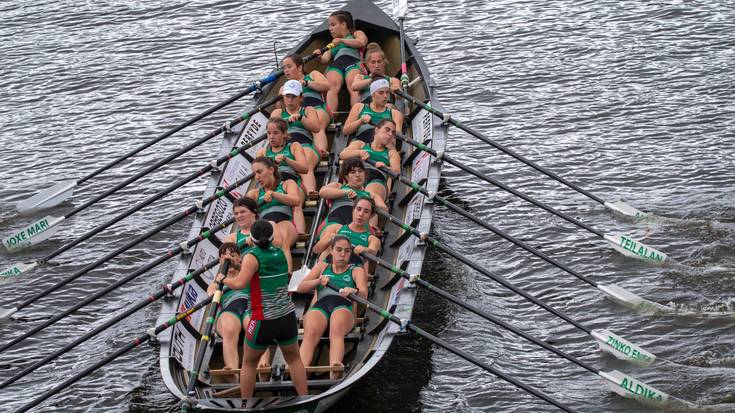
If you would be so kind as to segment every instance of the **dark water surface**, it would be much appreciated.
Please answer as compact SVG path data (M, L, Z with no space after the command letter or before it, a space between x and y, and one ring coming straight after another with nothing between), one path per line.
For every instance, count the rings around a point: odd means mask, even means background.
M605 232L625 232L670 254L678 266L650 267L617 254L591 235L447 166L443 194L596 281L616 283L644 297L693 309L703 306L733 307L735 246L735 11L731 2L625 2L607 1L502 1L412 2L406 26L431 68L443 105L457 118L610 201L619 198L663 218L634 223L616 219L598 205L454 129L447 149L459 159ZM79 177L194 114L221 101L273 68L273 40L281 55L341 2L148 1L22 1L0 3L0 174L0 231L4 236L31 221L13 214L14 203L53 181ZM607 327L669 361L638 369L601 355L586 336L441 253L429 252L424 269L429 280L538 337L555 340L562 349L599 368L625 371L679 398L735 411L735 340L734 317L709 319L641 315L607 301L594 289L472 225L440 206L435 217L435 235L492 271L511 280L592 329ZM380 412L417 411L555 411L549 406L419 338L400 337L385 360L333 409ZM507 373L552 395L582 412L643 412L651 409L613 395L597 377L447 303L421 293L413 321ZM178 405L161 382L155 351L144 345L55 397L38 411L176 412ZM45 267L0 284L3 301L14 302L57 281L200 198L204 180L191 184L58 258L59 266ZM168 263L0 355L0 376L6 378L167 282L174 264ZM190 222L181 222L0 325L2 343L149 261L183 237ZM214 157L216 139L75 217L49 243L12 255L0 250L0 266L39 258ZM147 329L156 318L157 307L152 305L0 393L3 411L11 411ZM250 101L245 100L94 180L74 200L51 211L56 216L217 126Z

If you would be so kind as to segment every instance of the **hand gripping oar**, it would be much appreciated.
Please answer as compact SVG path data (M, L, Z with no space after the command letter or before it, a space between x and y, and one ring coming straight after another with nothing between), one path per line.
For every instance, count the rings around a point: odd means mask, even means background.
M53 236L59 229L58 225L66 219L74 215L87 207L146 175L150 172L165 164L203 143L215 137L228 130L233 126L248 119L256 113L261 111L281 99L281 96L276 96L247 112L234 118L220 127L214 130L199 140L187 146L146 168L138 173L60 217L48 216L3 240L3 245L11 252L31 245L35 245ZM88 233L69 244L55 251L43 259L48 260L87 238ZM105 224L110 225L116 221L112 220ZM207 170L213 169L214 165L209 165ZM162 195L155 195L156 199ZM92 235L97 232L91 231ZM195 179L198 175L190 179ZM180 186L187 183L183 182ZM102 230L98 227L97 231Z
M449 248L427 234L421 232L391 215L378 210L376 212L397 226L409 232L421 240L446 253L505 287L552 314L560 318L595 339L602 351L609 353L617 358L639 364L650 364L656 358L652 354L622 338L606 330L591 330L560 311L555 309L532 295L514 285L504 278L494 274L461 254Z
M31 304L41 298L60 288L120 254L191 214L195 213L199 210L243 185L252 179L252 173L238 180L201 201L199 201L187 209L173 216L156 227L141 235L135 238L123 246L107 254L93 263L90 264L73 274L18 304L9 304L13 307L0 309L0 320L8 317L17 311ZM29 264L22 264L34 267L39 264L36 262ZM227 225L234 222L234 218L227 221Z
M444 121L449 123L516 159L555 180L601 204L613 212L623 216L638 219L645 217L645 213L627 204L621 200L613 202L606 201L551 171L541 166L506 147L489 139L462 123L451 117L449 113L444 113L417 99L405 92L396 92L397 95L405 99L426 110Z
M218 265L219 260L215 259L205 265L201 268L193 272L189 273L182 278L172 284L168 284L159 289L157 292L138 302L123 312L108 320L103 324L95 328L79 338L31 365L25 368L10 378L0 384L0 389L4 388L39 368L45 365L59 356L66 353L80 344L85 342L108 328L161 298L173 292L195 278Z
M396 134L396 138L412 145L434 156L441 161L445 160L456 167L524 200L585 230L594 234L610 243L614 249L625 256L642 260L656 264L663 264L667 259L667 255L661 251L645 245L629 236L621 234L612 235L606 234L574 218L522 193L488 176L442 152L438 153L431 148L414 140L398 134Z
M93 365L86 368L76 375L66 380L57 386L47 391L29 403L21 407L16 413L26 412L60 391L66 388L129 351L152 339L155 339L157 335L178 322L188 317L195 312L205 307L212 301L212 297L207 297L198 303L167 321L154 328L149 329L148 331Z
M615 392L625 397L657 403L665 401L671 396L653 387L616 370L609 372L602 371L570 355L543 341L536 338L497 318L483 310L471 304L467 303L450 293L422 279L420 274L410 274L371 254L364 252L361 255L404 278L413 284L416 284L442 297L519 336L561 357L606 380L611 389Z
M226 228L235 220L232 218L215 227L202 233L186 242L183 242L176 248L167 252L157 259L149 263L105 288L100 290L96 293L89 296L82 301L70 308L45 321L27 332L0 346L0 352L33 335L99 298L113 291L159 265L189 249L193 246L206 239L209 239L213 234Z
M216 283L216 290L213 296L212 304L207 315L203 334L201 336L200 342L190 376L189 382L187 386L186 393L187 397L182 404L181 413L188 413L192 406L196 404L195 397L195 389L198 379L199 373L207 348L210 343L210 338L214 331L214 326L220 306L222 295L223 281L221 280ZM230 266L229 259L226 259L218 271L226 277Z
M676 314L677 309L645 299L615 284L600 284L590 279L526 243L487 223L440 196L435 194L431 194L420 186L403 176L391 172L391 177L410 187L413 191L417 191L449 208L470 220L532 254L570 274L597 289L614 301L642 312L660 314ZM368 160L365 162L375 166L375 162Z
M124 211L120 214L110 219L77 238L73 241L55 250L40 260L35 263L38 265L29 264L17 264L0 272L3 275L18 275L28 271L36 266L42 264L79 244L118 222L158 200L177 189L198 178L222 164L239 155L243 154L247 150L266 138L264 134L232 150L224 156L210 162L204 167L177 181L138 204Z
M61 182L34 195L16 204L16 209L21 213L28 213L53 207L71 197L75 188L100 173L112 167L181 130L189 126L251 93L259 90L264 86L276 80L283 74L283 70L279 69L275 72L250 84L245 90L212 107L140 146L115 159L85 176L75 180L69 180ZM310 54L303 59L305 63L317 57ZM325 47L322 52L329 50Z
M352 293L349 298L365 306L369 310L374 312L384 318L400 326L401 330L410 330L420 336L449 351L471 363L513 385L567 412L575 412L575 411L545 394L503 373L468 353L436 337L417 326L407 319L401 319L391 313L356 294ZM327 287L338 292L341 291L331 283L327 283Z

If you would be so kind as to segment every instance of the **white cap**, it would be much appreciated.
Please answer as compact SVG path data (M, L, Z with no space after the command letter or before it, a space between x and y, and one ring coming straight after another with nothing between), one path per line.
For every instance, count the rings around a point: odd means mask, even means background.
M289 80L283 85L282 95L291 95L300 96L302 93L302 87L301 83L297 80Z
M378 91L379 90L385 88L389 88L389 83L386 79L382 78L376 80L371 83L370 88L370 93L371 95Z

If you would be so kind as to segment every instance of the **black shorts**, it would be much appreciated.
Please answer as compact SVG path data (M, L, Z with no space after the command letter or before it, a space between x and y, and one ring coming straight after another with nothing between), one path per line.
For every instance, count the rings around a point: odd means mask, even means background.
M275 344L283 346L292 344L298 341L298 324L294 310L288 314L279 318L270 320L255 320L251 319L246 328L245 337L245 342L252 348L259 350L265 349L268 345Z
M353 307L351 301L341 296L335 295L329 295L322 298L315 303L308 311L318 311L325 315L326 319L329 320L332 313L336 310L340 308L345 308L351 312L353 311Z
M322 108L324 104L324 101L320 99L313 96L305 96L302 102L302 106L305 107L309 107Z
M270 212L266 214L261 217L262 219L271 221L277 223L284 221L289 221L290 223L293 219L293 218L287 214L280 212L274 211L276 212Z
M376 169L371 169L366 170L367 174L367 180L366 178L367 184L369 184L375 182L379 182L385 185L386 181L386 177L383 173Z
M347 55L343 55L332 61L327 68L327 73L331 70L339 71L344 78L348 73L353 70L359 70L360 59L353 56Z
M297 175L295 175L290 172L283 171L279 171L280 174L283 181L289 180L293 180L297 185L300 185L300 177Z
M227 307L223 308L218 317L225 313L229 313L238 318L242 322L244 318L249 316L250 314L248 310L248 300L245 298L241 298L233 301L229 303Z
M289 134L290 138L290 142L297 142L301 144L302 146L307 145L313 145L313 139L312 139L307 136L300 133L291 133Z
M363 132L353 138L353 142L355 140L363 142L369 145L370 144L372 143L374 136L374 128L371 128L371 129L363 131Z
M342 225L348 225L352 222L352 218L353 206L346 205L338 208L332 211L328 214L326 220L328 224L338 223Z

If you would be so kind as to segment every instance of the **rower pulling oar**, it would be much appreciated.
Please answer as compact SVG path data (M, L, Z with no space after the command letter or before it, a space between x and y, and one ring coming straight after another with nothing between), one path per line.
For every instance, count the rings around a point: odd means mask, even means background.
M444 153L439 153L427 146L414 140L398 134L396 134L396 139L406 142L432 155L441 161L446 161L462 170L471 174L495 186L543 209L548 212L561 218L609 242L615 250L628 257L639 259L651 263L662 265L668 258L666 254L654 248L648 246L626 235L620 234L613 235L605 234L598 230L574 218L522 193L490 177Z
M76 180L69 180L61 182L49 188L42 190L36 194L16 204L16 210L22 214L30 213L54 207L72 196L75 188L93 177L142 151L181 130L189 126L251 93L258 91L264 86L277 80L283 73L283 68L259 80L255 81L243 91L214 106L142 145L119 157L90 173ZM305 63L317 57L310 55L304 58ZM326 46L323 51L329 50Z
M444 113L432 107L428 104L422 102L410 95L404 90L395 94L426 110L432 114L453 125L499 150L574 190L603 205L614 213L627 217L635 219L640 219L646 216L647 214L629 205L621 200L613 202L606 201L551 171L541 166L506 147L489 139L462 123L453 118L448 113Z
M207 297L198 303L167 321L154 328L149 329L148 331L93 365L85 369L76 375L66 380L57 386L45 392L34 400L18 409L16 413L26 412L62 390L66 388L129 351L152 339L156 338L158 334L206 306L212 301L212 297Z
M561 357L606 380L613 391L625 397L660 404L671 398L668 394L623 373L616 370L609 372L601 371L545 342L534 337L495 317L483 310L471 304L467 303L450 293L422 279L420 274L410 274L369 253L361 253L361 255L407 280L412 284L416 284L454 303L507 330Z
M430 341L488 372L525 391L567 412L575 412L575 411L545 394L503 373L468 353L455 347L444 341L432 335L414 324L410 320L404 319L400 319L393 314L352 292L348 297L360 304L364 305L367 309L396 324L403 330L409 329L421 337ZM339 293L340 289L336 287L330 282L327 287Z
M91 205L116 191L141 178L152 171L182 155L197 146L229 130L233 126L244 121L278 101L282 97L276 96L247 112L232 119L224 125L212 131L202 138L146 168L138 173L60 217L48 216L32 224L20 231L3 240L3 244L8 251L15 251L41 242L53 236L59 229L59 224ZM53 252L42 260L45 261L52 258L74 246L88 237L95 234L105 228L104 225L111 225L117 221L113 219L66 245ZM214 165L210 165L208 169L213 169ZM198 175L190 179L198 177Z

